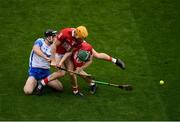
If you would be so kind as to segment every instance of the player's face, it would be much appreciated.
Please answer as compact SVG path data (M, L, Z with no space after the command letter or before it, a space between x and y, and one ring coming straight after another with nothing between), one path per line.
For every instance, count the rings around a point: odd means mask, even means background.
M55 36L50 36L48 37L48 41L51 45L54 41L55 39Z

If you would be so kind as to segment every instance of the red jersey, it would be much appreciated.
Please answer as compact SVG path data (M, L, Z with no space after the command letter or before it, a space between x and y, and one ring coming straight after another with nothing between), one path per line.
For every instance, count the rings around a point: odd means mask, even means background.
M73 47L77 46L78 44L77 40L76 40L74 36L73 38L73 30L74 32L75 28L64 28L66 29L62 29L57 35L57 40L61 42L62 43L58 46L57 47L56 53L61 54L65 54L65 53L70 51Z
M72 56L73 63L75 67L75 68L80 67L81 67L86 63L81 61L80 61L77 56L79 50L83 50L88 51L92 56L92 49L93 49L91 45L88 43L84 41L85 42L83 42L74 49Z

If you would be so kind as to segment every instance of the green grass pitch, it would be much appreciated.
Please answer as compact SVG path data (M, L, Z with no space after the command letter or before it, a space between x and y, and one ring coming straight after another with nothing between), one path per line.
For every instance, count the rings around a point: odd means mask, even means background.
M0 2L0 94L0 120L180 120L180 39L179 33L180 27L180 0L4 0ZM64 85L65 91L62 93L55 92L48 88L45 95L40 97L36 96L25 96L23 92L23 87L27 77L28 61L33 42L38 38L43 36L43 31L48 28L52 28L59 30L65 27L75 27L80 25L85 25L89 31L89 36L86 40L99 52L105 52L112 56L121 58L125 61L127 68L124 72L114 65L104 61L95 59L93 64L86 71L96 76L97 80L102 80L114 83L128 83L133 85L135 89L131 92L124 91L119 89L100 85L98 87L97 94L93 96L86 95L84 99L73 96L71 92L70 81L68 75L60 79ZM80 87L83 93L88 94L88 86L82 79L78 78ZM165 81L165 86L158 85L161 79Z

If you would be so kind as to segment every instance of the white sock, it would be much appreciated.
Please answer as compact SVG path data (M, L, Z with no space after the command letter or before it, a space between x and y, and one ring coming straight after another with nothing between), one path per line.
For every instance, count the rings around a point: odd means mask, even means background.
M46 85L44 81L45 80L41 80L42 85L45 86Z
M112 62L115 63L116 63L117 59L116 59L112 57Z
M79 92L78 87L79 86L75 87L72 87L74 95L75 94Z
M75 94L78 93L78 90L76 90L72 92Z
M91 83L90 82L90 86L91 86L95 85L95 81L93 79Z

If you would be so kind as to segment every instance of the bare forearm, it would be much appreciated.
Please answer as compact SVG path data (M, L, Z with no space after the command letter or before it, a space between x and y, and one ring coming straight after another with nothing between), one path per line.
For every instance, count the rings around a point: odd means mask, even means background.
M51 49L51 57L52 61L55 61L56 48L56 45L54 44L52 44Z
M59 63L60 67L68 57L72 55L72 52L69 52L65 53L65 54Z
M94 57L99 59L108 60L110 59L110 56L105 53L97 53L99 54L94 56Z
M81 67L82 69L82 70L86 68L92 64L92 60L90 61L88 61L85 65Z
M84 70L86 68L92 64L92 62L93 56L91 56L89 61L84 64L83 66L76 69L76 72L80 72Z
M39 56L45 58L47 57L40 49L38 46L33 46L33 51Z
M105 60L109 61L111 58L112 57L105 53L100 53L96 52L93 48L93 52L92 50L93 54L93 56L96 58Z

